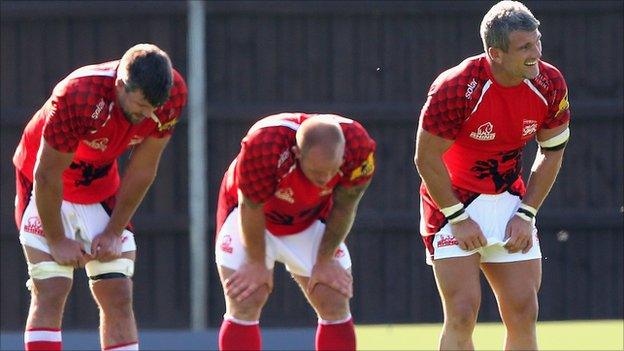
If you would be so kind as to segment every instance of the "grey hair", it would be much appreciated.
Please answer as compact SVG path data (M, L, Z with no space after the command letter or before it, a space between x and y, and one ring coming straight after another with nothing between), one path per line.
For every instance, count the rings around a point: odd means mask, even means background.
M509 50L509 37L510 33L517 30L531 32L537 29L541 22L536 19L528 8L522 2L505 0L497 3L485 14L480 26L480 34L483 44L486 53L490 47L498 48L506 52Z

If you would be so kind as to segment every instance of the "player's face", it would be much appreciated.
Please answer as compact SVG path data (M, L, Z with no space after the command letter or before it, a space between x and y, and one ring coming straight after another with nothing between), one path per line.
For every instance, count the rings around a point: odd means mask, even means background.
M519 84L525 79L533 79L539 75L539 70L538 63L541 57L542 52L541 35L538 29L532 32L522 31L514 31L510 33L509 38L510 43L507 52L500 51L500 65L502 69L497 80L504 85L515 85Z
M318 187L323 187L337 175L343 162L343 152L337 152L333 155L328 157L327 155L323 153L320 147L313 147L304 155L302 154L299 158L299 163L304 174L312 183Z
M154 113L155 109L145 98L141 90L139 89L132 91L126 91L125 84L121 81L121 87L118 83L117 90L117 94L118 102L126 118L130 123L135 124L142 122L145 118L149 118Z

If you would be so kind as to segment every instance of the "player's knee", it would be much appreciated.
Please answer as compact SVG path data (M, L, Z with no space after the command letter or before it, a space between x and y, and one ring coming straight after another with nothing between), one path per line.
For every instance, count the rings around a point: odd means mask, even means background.
M321 319L330 321L337 320L341 320L348 316L350 312L349 309L349 298L348 298L337 291L325 285L320 284L315 287L313 294L312 301L314 301L315 306L314 306Z
M445 313L446 322L452 329L459 330L472 331L476 323L479 307L479 302L472 299L463 299L459 300L456 300L450 303L447 302L446 315Z
M507 312L505 318L505 320L509 323L526 325L530 325L536 323L538 315L538 310L539 310L537 298L533 296L528 297L514 300L514 301L507 304L509 305L502 309L502 310Z
M268 299L270 293L268 287L262 286L244 300L239 302L239 301L230 300L229 305L229 314L238 319L245 320L257 320L262 309Z

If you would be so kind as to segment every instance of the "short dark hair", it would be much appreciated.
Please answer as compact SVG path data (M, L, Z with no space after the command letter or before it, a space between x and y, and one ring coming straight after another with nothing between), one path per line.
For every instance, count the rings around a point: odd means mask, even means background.
M118 77L122 79L126 86L126 91L132 91L141 90L145 98L151 105L155 107L163 105L167 101L173 82L173 77L171 61L167 53L156 46L151 44L137 44L126 51L120 61L118 72Z

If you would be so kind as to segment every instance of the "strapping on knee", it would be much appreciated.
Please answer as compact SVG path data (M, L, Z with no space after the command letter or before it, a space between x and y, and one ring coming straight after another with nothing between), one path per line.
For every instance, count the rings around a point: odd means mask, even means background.
M62 277L70 279L73 279L73 267L61 265L54 261L42 261L44 262L34 263L27 262L29 278L26 283L27 290L32 290L33 284L32 279L40 280L57 277Z
M126 258L121 258L106 262L102 262L95 260L89 261L85 266L86 273L90 280L95 281L104 279L125 278L132 278L134 271L134 261Z

